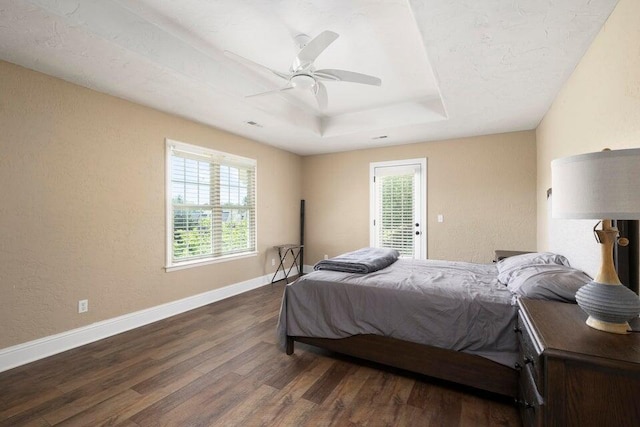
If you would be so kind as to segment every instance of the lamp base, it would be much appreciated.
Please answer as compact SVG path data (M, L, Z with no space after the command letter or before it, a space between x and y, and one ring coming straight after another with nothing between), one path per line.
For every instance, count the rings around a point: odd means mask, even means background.
M619 334L628 334L630 330L629 322L619 323L612 323L599 320L589 316L587 320L586 319L586 324L592 328L602 331Z
M587 320L587 325L595 329L612 333L625 334L629 332L629 327L628 320L638 316L640 313L640 300L634 292L622 285L600 283L592 281L580 288L576 294L576 300L578 304L589 316Z

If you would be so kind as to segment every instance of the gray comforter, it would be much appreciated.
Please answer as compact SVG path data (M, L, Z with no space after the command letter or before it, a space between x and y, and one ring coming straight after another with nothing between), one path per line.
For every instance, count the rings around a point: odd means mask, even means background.
M511 292L497 280L496 265L444 261L400 259L388 267L369 274L357 274L332 271L316 271L302 277L285 288L277 331L283 350L286 342L286 335L328 338L342 338L359 334L375 334L478 355L508 366L514 366L517 356L517 339L513 330L516 320L516 309Z

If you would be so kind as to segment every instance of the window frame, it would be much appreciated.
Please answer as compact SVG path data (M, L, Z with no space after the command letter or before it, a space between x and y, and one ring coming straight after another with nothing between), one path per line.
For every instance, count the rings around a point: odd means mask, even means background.
M166 138L165 143L165 238L166 242L165 253L165 271L169 272L177 270L257 256L258 252L257 207L257 160L174 140ZM213 254L194 259L189 259L182 261L176 261L173 257L173 240L174 236L172 186L172 158L174 149L197 156L209 157L212 163L216 162L220 165L233 166L252 167L254 176L253 204L254 226L254 249L243 252L217 256ZM216 206L211 208L215 212ZM214 235L217 230L213 230Z

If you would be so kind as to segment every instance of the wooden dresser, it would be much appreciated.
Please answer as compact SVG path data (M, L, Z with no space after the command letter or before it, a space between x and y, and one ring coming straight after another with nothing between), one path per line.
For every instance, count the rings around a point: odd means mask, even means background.
M594 330L584 323L587 316L577 305L539 300L521 299L519 303L518 331L520 343L520 355L517 367L520 371L519 400L524 426L640 426L640 333L618 335Z

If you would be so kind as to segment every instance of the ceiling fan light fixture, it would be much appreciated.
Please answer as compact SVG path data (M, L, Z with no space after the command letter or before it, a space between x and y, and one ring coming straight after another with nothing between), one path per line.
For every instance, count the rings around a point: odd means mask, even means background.
M293 76L290 81L291 85L296 88L303 89L301 90L312 89L316 85L316 81L312 76L305 74L299 74Z

